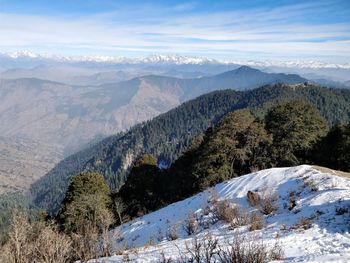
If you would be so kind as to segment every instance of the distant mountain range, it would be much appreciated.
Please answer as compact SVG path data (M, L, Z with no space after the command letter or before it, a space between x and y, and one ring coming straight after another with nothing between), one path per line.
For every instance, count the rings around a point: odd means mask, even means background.
M271 60L261 61L225 59L221 60L202 57L184 56L173 54L154 54L149 56L137 58L130 58L118 56L69 56L49 54L40 54L28 51L18 51L20 52L4 53L0 54L0 61L11 61L18 60L22 62L38 61L45 62L54 62L87 63L85 62L94 63L125 64L166 64L189 65L218 64L248 65L254 67L269 67L273 66L280 67L286 67L293 68L291 67L306 68L339 68L350 69L350 63L341 64L331 63L327 63L316 61L273 61Z

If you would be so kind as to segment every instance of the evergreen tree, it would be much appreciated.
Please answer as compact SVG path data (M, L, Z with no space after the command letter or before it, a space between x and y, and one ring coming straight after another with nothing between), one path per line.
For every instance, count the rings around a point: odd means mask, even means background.
M186 196L212 185L227 179L247 173L257 169L261 169L269 166L269 158L267 152L268 148L271 143L271 139L264 129L264 125L253 116L248 109L235 111L224 117L217 127L208 129L202 138L197 140L195 145L173 164L170 169L168 177L172 178L171 182L177 186L177 192Z
M313 161L316 164L328 167L334 169L350 172L350 124L341 126L337 125L332 128L328 133L316 146L310 157Z
M132 217L139 216L144 214L155 209L160 205L160 201L158 197L160 196L161 189L159 188L160 172L159 168L158 168L156 159L150 154L144 154L138 159L131 170L127 181L121 188L118 195L122 198L123 202L127 207L126 209L128 214Z
M197 183L198 189L202 189L233 177L248 173L255 169L265 168L267 165L263 159L267 157L263 153L267 151L267 148L270 143L270 139L264 129L263 124L256 120L248 109L235 111L227 115L223 119L215 129L205 137L200 149L200 154L197 154L197 159L195 164L191 173L197 177Z
M301 101L294 101L278 105L272 107L265 116L265 121L266 129L273 137L273 145L271 152L275 160L277 166L294 166L306 161L306 156L315 143L323 136L327 133L327 128L326 121L314 107Z
M64 199L61 204L57 218L63 229L67 232L77 232L81 226L90 225L99 229L102 229L104 220L103 216L110 212L109 209L112 203L110 189L100 174L91 172L84 173L81 173L73 176L70 183Z

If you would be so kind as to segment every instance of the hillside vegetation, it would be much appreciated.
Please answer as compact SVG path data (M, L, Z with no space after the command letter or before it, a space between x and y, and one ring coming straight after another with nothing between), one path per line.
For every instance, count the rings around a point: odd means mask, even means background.
M168 166L180 156L191 144L196 137L217 123L227 113L238 109L249 108L255 116L262 118L267 109L275 103L293 100L305 101L315 106L326 120L329 125L349 123L350 115L350 91L324 88L316 85L309 84L293 85L278 84L271 86L265 86L261 88L244 92L239 92L231 90L218 91L203 95L149 121L134 127L122 134L108 138L95 146L71 156L60 163L51 171L32 185L30 190L35 204L42 208L48 209L51 213L57 211L59 205L68 186L69 178L80 171L97 171L101 173L113 190L118 189L125 180L133 162L143 153L149 153L155 156L159 164Z

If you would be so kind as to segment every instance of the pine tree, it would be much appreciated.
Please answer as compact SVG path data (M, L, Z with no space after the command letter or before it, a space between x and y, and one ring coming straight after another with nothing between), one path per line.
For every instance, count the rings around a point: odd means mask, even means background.
M328 128L324 119L314 107L301 101L294 101L278 105L271 108L265 116L265 120L266 130L272 135L273 139L272 155L275 159L276 165L281 166L291 166L303 163L306 159L306 155L320 138L326 134Z
M110 207L112 203L110 189L100 174L91 172L87 172L78 174L72 177L70 184L66 193L65 198L61 204L57 217L57 218L63 229L67 232L77 232L79 228L90 224L91 226L101 230L104 226L104 220L103 215L110 212Z

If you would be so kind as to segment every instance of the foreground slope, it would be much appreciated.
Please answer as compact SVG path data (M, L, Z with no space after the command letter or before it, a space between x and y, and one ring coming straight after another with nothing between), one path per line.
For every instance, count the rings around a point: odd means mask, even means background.
M269 247L273 246L277 241L284 250L284 256L287 261L298 262L323 262L333 260L339 260L336 262L345 262L350 259L350 180L345 177L337 176L335 172L327 169L314 168L305 164L297 167L268 169L229 180L185 200L175 203L157 211L136 219L117 228L112 232L119 233L123 236L114 242L115 250L125 247L131 248L122 255L115 255L102 262L122 262L126 257L137 262L154 262L160 259L163 252L166 258L179 259L179 249L189 246L195 237L200 239L209 234L217 238L222 247L238 233L242 237L262 238L262 242ZM218 196L219 200L228 200L242 207L246 212L250 213L259 210L249 205L246 198L248 191L254 191L263 196L274 194L278 197L276 204L277 209L272 215L264 216L265 225L261 230L249 231L249 225L238 227L232 230L227 223L220 221L211 224L213 216L209 208L214 205L213 196ZM201 223L196 234L187 235L183 227L185 220L192 211ZM165 236L170 226L177 226L179 239L172 241L168 241ZM293 194L295 198L295 205L291 210L289 206ZM206 229L202 228L204 222L209 222Z

